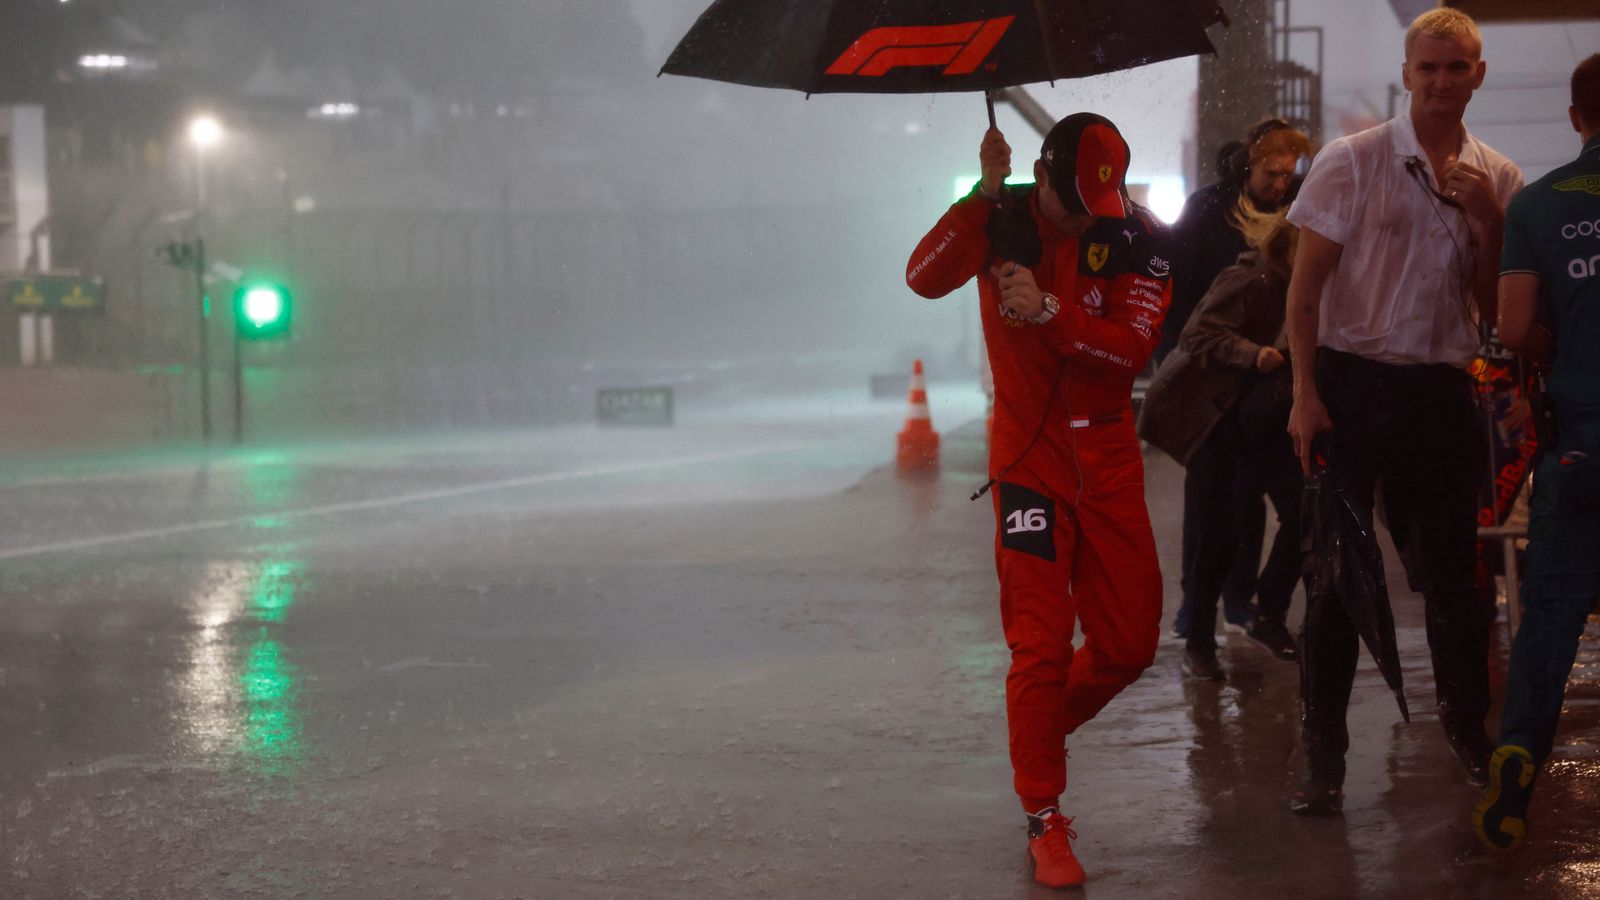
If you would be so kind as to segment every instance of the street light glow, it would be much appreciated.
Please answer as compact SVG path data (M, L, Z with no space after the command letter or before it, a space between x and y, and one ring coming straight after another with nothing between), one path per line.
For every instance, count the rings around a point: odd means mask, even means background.
M308 115L313 118L347 119L355 117L361 113L361 105L351 102L329 102L308 110Z
M80 57L79 62L80 67L88 69L125 69L130 65L127 56L116 54L91 54Z
M188 138L193 145L202 150L210 148L220 142L223 136L222 124L212 115L199 115L190 121L188 128Z

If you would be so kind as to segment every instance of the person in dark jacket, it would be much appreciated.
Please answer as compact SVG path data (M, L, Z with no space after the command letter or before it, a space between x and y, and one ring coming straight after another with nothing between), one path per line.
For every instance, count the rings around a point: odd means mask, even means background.
M1173 303L1155 354L1158 364L1177 346L1184 325L1218 274L1249 248L1239 225L1239 214L1270 213L1286 207L1298 186L1297 165L1310 151L1309 139L1280 119L1266 119L1251 129L1242 142L1233 142L1231 151L1218 157L1220 180L1191 195L1173 231ZM1240 544L1223 589L1223 616L1228 627L1249 633L1256 614L1251 602L1258 589L1257 578L1265 527L1264 487L1254 478L1245 477L1235 489L1235 525ZM1191 589L1186 576L1192 569L1196 534L1187 530L1183 537L1183 598L1173 623L1172 634L1181 639L1188 634ZM1267 648L1284 659L1293 659L1292 643L1275 642Z
M1506 677L1500 740L1489 761L1489 786L1472 815L1474 834L1493 851L1517 849L1526 839L1528 806L1538 777L1551 756L1567 683L1587 621L1600 593L1600 343L1600 322L1594 315L1600 297L1600 133L1600 53L1587 57L1573 72L1570 117L1583 142L1580 157L1527 186L1513 200L1507 213L1498 293L1500 338L1538 363L1550 362L1549 396L1555 411L1555 429L1546 431L1533 487L1521 625L1515 634Z
M1248 249L1235 212L1244 198L1256 212L1274 213L1293 200L1299 162L1310 154L1309 138L1280 119L1270 117L1253 127L1243 142L1233 142L1223 149L1231 151L1218 159L1219 179L1191 194L1171 232L1173 252L1173 304L1162 327L1162 337L1154 353L1158 366L1176 346L1184 326L1217 275Z
M1269 560L1260 577L1260 604L1251 635L1284 658L1293 658L1295 645L1284 620L1300 573L1299 535L1301 476L1286 429L1291 393L1285 374L1285 300L1296 231L1278 214L1241 213L1241 227L1250 248L1219 274L1184 330L1177 348L1160 368L1148 390L1139 421L1140 436L1186 466L1184 531L1197 537L1183 574L1192 605L1184 659L1185 672L1195 678L1220 679L1225 676L1216 657L1215 629L1218 600L1240 547L1236 532L1234 486L1243 482L1255 484L1272 499L1280 523Z

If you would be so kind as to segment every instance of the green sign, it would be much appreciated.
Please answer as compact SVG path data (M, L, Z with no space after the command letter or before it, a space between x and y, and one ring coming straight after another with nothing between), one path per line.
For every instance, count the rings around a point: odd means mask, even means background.
M9 278L4 283L4 295L10 307L21 312L103 312L105 297L104 279L79 276L53 275L36 275Z

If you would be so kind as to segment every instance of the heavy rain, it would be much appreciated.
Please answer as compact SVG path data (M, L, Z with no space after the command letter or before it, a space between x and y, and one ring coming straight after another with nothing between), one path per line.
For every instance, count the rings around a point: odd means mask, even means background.
M1398 657L1384 673L1363 644L1349 700L1340 803L1311 817L1295 792L1319 772L1301 728L1305 586L1277 614L1289 651L1257 632L1267 595L1190 629L1197 476L1134 422L1159 372L1161 321L1105 311L1148 295L1166 315L1184 256L1169 242L1192 194L1223 179L1220 155L1266 118L1310 140L1282 177L1297 190L1324 146L1409 116L1406 28L1433 0L803 0L5 0L0 5L0 898L249 897L1050 897L1039 829L1064 828L1088 878L1077 894L1105 897L1600 897L1600 623L1588 619L1516 852L1481 846L1483 785L1456 740L1453 686L1436 684L1438 621L1397 550L1383 502L1376 517ZM1600 14L1589 0L1448 2L1477 18L1486 73L1462 121L1531 183L1577 159L1572 71L1600 47ZM1508 417L1533 384L1483 321L1477 431L1496 447L1481 473L1476 587L1489 607L1485 732L1497 741L1527 594L1533 430ZM1070 728L1059 817L1029 805L1024 663L1034 621L1018 611L1040 563L1073 678L1121 642L1155 647L1106 706ZM1071 169L1040 148L1057 121L1081 111L1105 116L1128 149ZM992 203L1045 234L1044 257L1020 287L977 212ZM1128 262L1088 231L1060 231L1042 195L1075 178L1084 214L1147 252ZM1055 30L1039 77L1006 82L1023 39ZM1147 554L1094 504L1131 491ZM1011 153L1005 186L980 155L992 116ZM1266 532L1245 545L1251 584L1280 527L1255 494ZM1053 328L1029 350L1062 362L1041 379L1016 347ZM1089 195L1096 173L1124 213L1105 214Z

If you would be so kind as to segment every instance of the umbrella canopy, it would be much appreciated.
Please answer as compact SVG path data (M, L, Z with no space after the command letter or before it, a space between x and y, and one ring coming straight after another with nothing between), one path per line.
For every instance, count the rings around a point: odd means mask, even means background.
M1326 468L1320 468L1307 479L1302 510L1304 539L1310 541L1311 554L1307 556L1309 594L1317 598L1336 596L1347 617L1361 637L1395 697L1404 721L1410 721L1404 690L1392 611L1381 553L1374 531L1365 524Z
M1227 21L1216 3L1205 0L715 0L673 51L661 73L817 93L910 93L996 90L1017 85L1100 74L1190 55L1216 52L1203 31L1208 24Z

